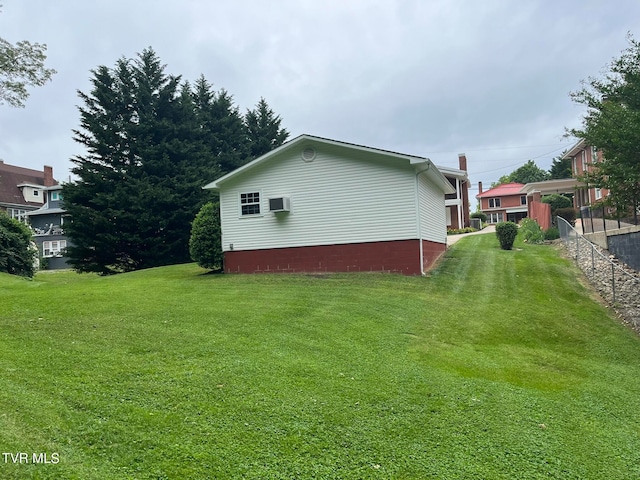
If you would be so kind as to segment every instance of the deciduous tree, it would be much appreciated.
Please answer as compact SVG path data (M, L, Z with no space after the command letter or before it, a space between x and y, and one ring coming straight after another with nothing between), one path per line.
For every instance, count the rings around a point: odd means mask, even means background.
M36 86L41 86L48 82L56 72L54 69L45 67L47 45L38 43L34 43L24 40L13 44L5 39L0 37L0 104L6 103L13 107L23 107L29 95L27 87Z
M0 272L5 272L11 274L32 277L34 273L34 262L36 258L37 250L31 246L31 238L32 234L29 228L21 222L11 218L5 212L0 212Z
M527 183L543 181L549 179L549 174L544 170L538 167L533 160L529 160L525 164L509 174L501 177L500 178L497 183L493 183L492 186L509 183L518 183L527 184Z
M591 165L591 169L582 179L590 185L610 190L606 202L621 211L632 211L636 217L640 206L640 43L629 34L628 38L629 46L608 66L609 72L602 78L590 78L582 83L582 88L571 94L572 100L587 107L587 111L583 119L582 128L568 130L573 136L584 139L586 143L602 152L602 158Z

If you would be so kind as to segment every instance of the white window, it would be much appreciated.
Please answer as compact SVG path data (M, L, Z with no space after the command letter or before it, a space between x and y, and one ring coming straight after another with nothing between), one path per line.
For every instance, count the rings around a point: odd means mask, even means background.
M32 191L34 197L38 197L39 195L39 193L40 191L36 189L34 189L33 192Z
M595 188L595 196L596 200L600 200L602 197L602 192L600 188Z
M51 200L53 201L57 201L62 199L60 192L56 191L52 191L51 194Z
M488 214L488 223L498 223L503 222L503 213L492 213Z
M66 250L66 240L58 240L54 241L43 241L43 257L61 256L65 248Z
M241 214L242 216L251 215L256 215L260 214L260 192L252 192L250 193L240 193L240 200Z
M15 219L23 223L28 223L26 215L27 211L27 210L22 209L8 208L8 213L10 217Z
M596 147L592 147L591 157L592 163L594 163L598 162L598 152Z
M501 199L499 198L490 198L489 201L489 208L499 208L501 205Z

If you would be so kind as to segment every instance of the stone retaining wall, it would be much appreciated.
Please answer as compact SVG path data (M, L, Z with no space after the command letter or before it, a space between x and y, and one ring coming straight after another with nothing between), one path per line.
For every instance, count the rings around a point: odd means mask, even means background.
M640 274L617 259L606 250L589 242L583 236L573 236L563 239L563 244L569 257L576 260L578 266L585 274L591 283L599 293L615 311L622 321L640 333Z

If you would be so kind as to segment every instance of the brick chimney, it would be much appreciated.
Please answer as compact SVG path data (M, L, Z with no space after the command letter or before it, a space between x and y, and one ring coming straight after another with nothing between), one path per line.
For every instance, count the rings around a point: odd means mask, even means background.
M467 179L460 184L460 188L459 197L462 201L462 217L461 222L463 227L469 227L470 225L469 193L469 180L467 175ZM467 159L464 153L458 154L459 165L459 169L467 174Z
M459 169L465 171L467 171L467 161L466 156L464 153L460 153L459 155L458 153L459 165Z
M45 164L44 169L44 186L51 186L56 185L56 183L53 177L53 168L50 166L46 166Z
M479 190L478 194L482 194L483 192L482 182L479 181L478 184L478 192Z

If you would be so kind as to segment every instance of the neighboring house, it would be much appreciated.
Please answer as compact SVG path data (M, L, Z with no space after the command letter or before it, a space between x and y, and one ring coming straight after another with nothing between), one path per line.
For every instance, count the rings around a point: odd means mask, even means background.
M459 229L470 226L470 213L468 191L469 187L469 183L467 171L467 160L465 154L458 154L459 164L459 169L438 166L437 168L444 174L447 179L455 189L455 193L446 194L445 199L447 226L448 229Z
M529 183L523 186L520 193L527 195L528 216L536 221L544 231L552 227L551 210L551 206L541 201L543 196L554 194L565 194L574 195L579 182L573 177L568 179L558 179Z
M446 249L446 220L445 195L456 193L451 183L429 159L307 135L302 135L203 187L219 192L224 270L229 273L288 272L387 271L410 275L423 274Z
M63 228L65 216L65 211L62 206L61 184L44 188L44 194L46 202L40 209L28 212L26 215L29 219L30 224L33 231L33 238L37 246L43 269L54 269L69 268L65 255L65 251L69 244L68 238L64 234Z
M594 147L587 145L584 139L581 139L564 155L563 159L571 159L573 177L579 178L593 169L592 165L601 160L601 153ZM576 189L574 199L574 207L578 208L593 205L608 195L608 190L592 187L584 186L581 188Z
M53 169L49 166L45 166L43 171L20 167L6 164L0 159L0 210L5 212L11 217L17 219L23 223L27 223L26 214L41 207L45 203L44 194L44 188L58 184L53 177Z
M475 196L480 202L480 211L487 215L487 222L493 224L506 221L509 221L517 223L528 215L527 195L520 192L524 185L520 183L514 183L502 184L483 192L481 182L479 182L479 193Z

